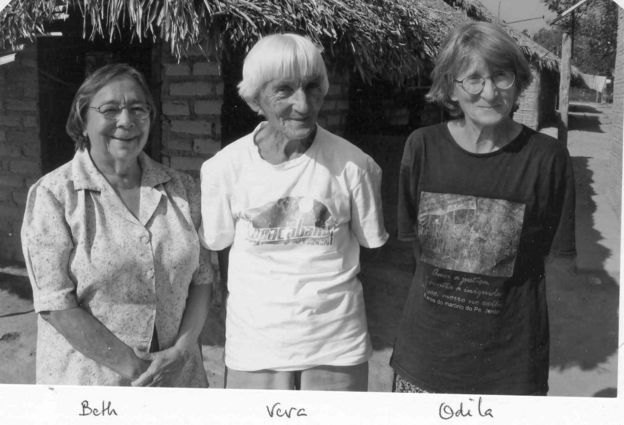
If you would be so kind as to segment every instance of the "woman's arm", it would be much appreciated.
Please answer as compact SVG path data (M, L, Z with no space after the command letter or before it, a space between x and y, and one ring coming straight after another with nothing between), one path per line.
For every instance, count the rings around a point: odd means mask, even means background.
M130 380L135 379L148 368L150 363L138 357L132 349L118 338L91 314L79 307L64 310L40 312L42 318L52 325L75 349L88 358L113 370L122 376Z
M151 354L151 365L142 375L132 382L132 386L150 386L159 385L169 377L179 373L198 344L198 340L207 316L210 303L210 299L216 280L216 274L211 259L211 252L199 245L199 265L193 274L192 281L189 286L186 304L176 341L174 345L161 351ZM184 182L186 188L192 222L196 229L200 226L201 221L200 208L200 193L199 189L193 180L188 175Z
M170 376L177 374L182 369L194 347L198 344L198 339L207 316L209 303L210 285L190 285L186 306L181 325L176 342L172 347L158 352L151 355L151 363L148 369L131 384L134 386L152 386L157 385Z
M149 363L141 360L132 349L119 339L90 313L80 307L76 297L77 285L69 274L69 264L74 248L74 243L69 225L65 219L65 208L59 199L63 198L62 194L54 193L39 182L30 189L27 201L21 235L24 255L33 291L33 299L35 310L63 336L73 348L88 358L105 366L129 379L134 379L146 369Z

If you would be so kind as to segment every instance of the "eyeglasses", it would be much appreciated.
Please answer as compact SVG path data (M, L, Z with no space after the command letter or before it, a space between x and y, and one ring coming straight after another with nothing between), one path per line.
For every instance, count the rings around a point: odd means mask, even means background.
M112 103L108 104L105 104L98 107L89 107L89 108L97 111L103 115L106 120L117 120L121 115L123 109L127 109L132 119L139 120L146 120L150 115L152 109L149 104L141 103L135 103L128 105L122 105Z
M508 71L502 71L491 74L489 77L475 76L471 76L467 77L462 80L454 80L455 82L460 83L463 89L469 94L474 95L481 93L484 88L486 79L490 79L495 87L503 90L511 88L515 81L515 73Z

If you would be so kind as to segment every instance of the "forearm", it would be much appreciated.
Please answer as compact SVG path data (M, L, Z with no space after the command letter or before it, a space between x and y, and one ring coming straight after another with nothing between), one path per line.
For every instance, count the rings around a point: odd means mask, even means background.
M175 345L186 352L197 343L200 334L206 319L208 311L210 292L210 284L206 285L190 285L186 306L181 325Z
M66 310L50 311L41 313L42 317L48 322L79 352L92 360L113 370L125 378L134 379L147 369L149 362L144 361L137 356L132 349L118 338L107 328L92 315L80 307L76 307Z

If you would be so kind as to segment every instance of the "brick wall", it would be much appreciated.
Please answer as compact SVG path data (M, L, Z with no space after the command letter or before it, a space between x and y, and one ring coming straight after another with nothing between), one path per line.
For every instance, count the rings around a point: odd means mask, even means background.
M36 44L30 44L17 54L14 62L0 66L0 261L23 261L20 239L20 230L28 189L41 175L41 151L39 135L37 53Z
M327 130L339 135L344 136L349 108L349 74L336 72L328 68L329 89L324 101L323 106L319 114L318 123Z
M622 180L622 153L624 101L624 10L618 7L618 23L617 52L615 68L615 75L611 124L609 138L611 158L610 171L613 177L614 184L610 185L607 191L608 198L619 215L621 212L621 184L619 184Z
M213 59L208 59L199 50L192 52L178 63L174 57L163 47L161 58L161 66L162 86L161 90L162 112L161 118L162 126L162 162L172 168L186 172L197 178L202 163L217 152L222 146L221 117L224 84L217 61ZM348 109L349 77L343 74L329 71L330 86L319 116L319 124L330 131L340 135L344 134Z
M162 113L161 117L162 125L162 163L197 177L201 164L221 148L221 109L223 101L223 84L217 62L213 59L208 59L199 50L192 52L178 63L163 47L161 59L162 86L161 91Z
M513 116L514 120L533 129L537 129L539 124L539 103L540 97L541 75L539 71L533 66L531 66L531 72L533 76L533 79L529 87L522 93L517 102L519 107Z

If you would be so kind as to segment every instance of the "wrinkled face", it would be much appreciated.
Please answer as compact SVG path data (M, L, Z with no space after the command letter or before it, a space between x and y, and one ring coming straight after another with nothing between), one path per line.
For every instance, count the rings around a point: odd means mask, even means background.
M91 145L90 150L92 156L107 161L120 161L124 162L136 160L147 142L150 126L150 117L145 118L141 116L146 104L146 98L140 85L132 79L127 77L120 77L112 80L98 91L92 98L87 111L84 133L89 139ZM101 112L91 109L94 107L99 108ZM119 113L115 114L116 109Z
M259 94L257 102L258 107L272 129L283 135L289 140L299 140L307 138L315 131L318 114L322 105L324 97L321 87L321 79L317 77L308 77L298 80L285 78L273 80L266 84Z
M457 102L463 113L466 120L480 127L495 125L499 123L509 115L516 99L516 84L514 83L508 88L504 89L497 87L494 82L497 75L506 70L491 69L483 59L479 56L475 56L468 67L455 77L455 80L459 81L469 78L481 77L485 79L485 83L481 92L476 94L471 94L466 91L459 82L455 82L451 98L452 100Z

